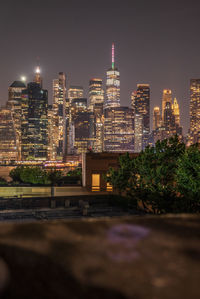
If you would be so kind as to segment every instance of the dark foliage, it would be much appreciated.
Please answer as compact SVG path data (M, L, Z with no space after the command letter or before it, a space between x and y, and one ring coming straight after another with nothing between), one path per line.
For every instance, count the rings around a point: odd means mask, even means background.
M119 162L120 167L116 170L110 168L107 179L119 193L129 197L133 202L147 211L160 214L160 213L181 212L195 212L199 211L200 197L200 153L198 147L196 146L186 149L184 143L180 142L177 136L176 136L166 140L157 142L155 147L148 147L135 158L131 159L129 154L120 157Z
M39 167L38 166L30 167L18 166L20 167L18 167L14 169L10 172L10 176L13 180L13 182L23 183L27 184L36 185L48 185L50 182L48 178L48 175L46 171Z
M40 185L55 185L59 186L70 185L74 185L81 184L81 169L79 168L73 171L71 171L65 176L62 171L54 169L52 169L49 171L44 170L40 167L29 167L19 166L11 171L10 173L10 177L12 178L14 184L19 184Z
M0 185L3 186L8 184L8 183L4 178L0 177Z

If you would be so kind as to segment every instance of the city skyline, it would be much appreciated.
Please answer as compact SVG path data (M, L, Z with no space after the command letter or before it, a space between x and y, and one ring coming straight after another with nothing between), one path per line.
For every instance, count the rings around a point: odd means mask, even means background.
M29 80L32 81L32 71L36 63L36 57L39 56L44 80L44 87L50 91L49 100L52 100L51 91L52 81L59 71L63 71L68 75L66 84L81 85L88 91L88 82L92 77L102 78L105 84L106 71L110 65L110 46L114 41L116 45L116 64L120 71L121 79L121 104L127 106L130 102L131 92L136 89L136 85L142 83L151 84L151 115L154 107L160 105L163 89L171 89L180 104L181 112L181 121L184 128L184 134L186 134L189 126L189 93L190 79L200 77L198 62L200 44L197 39L199 23L198 10L200 4L196 1L189 1L160 3L160 1L151 1L151 3L133 1L121 4L121 1L101 1L101 3L94 1L79 2L77 11L77 3L58 1L56 6L50 1L27 3L22 0L17 2L11 1L2 4L0 15L1 50L0 103L4 104L7 99L7 87L15 80L19 79L21 75L26 74Z
M39 69L39 74L41 75L42 81L42 85L45 80L45 79L42 72L41 64L37 65L36 64L32 72L32 78L28 78L25 73L18 78L16 78L12 81L20 81L25 83L26 84L33 81L35 75L37 76ZM90 95L90 82L93 80L102 80L103 91L105 94L106 90L106 78L102 79L103 78L95 79L97 78L92 78L88 81L88 85L85 89L85 85L83 88L83 97L88 99L88 103L89 103ZM155 107L159 107L162 112L162 97L163 91L167 88L165 88L159 92L161 92L161 98L157 105L152 104L152 92L151 90L150 113L150 125L151 131L153 128L153 115L154 109ZM133 88L131 93L125 105L123 105L123 103L121 99L121 96L119 97L120 101L120 105L123 106L131 107L131 98L133 93L137 91L137 87L140 83L136 83L135 87ZM54 101L54 94L52 86L52 82L54 82L55 78L51 81L51 87L48 91L49 96L48 97L48 102L51 106L52 105ZM187 135L189 130L189 123L190 113L188 110L188 118L187 120L188 124L188 128L184 127L184 122L182 118L182 114L180 112L180 118L181 126L183 123L183 131L184 135ZM67 92L71 87L75 86L79 86L82 84L76 85L72 84L66 79L66 88ZM172 93L172 98L176 100L178 98L177 97L173 90L169 89ZM5 103L0 103L1 106L3 107L6 103L8 99L8 91L7 93L7 97ZM145 82L140 84L142 85L148 85L153 89L151 85L147 82L145 84ZM113 57L112 57L110 66L113 66ZM195 80L199 78L191 78L190 80L194 79ZM67 73L65 78L68 78L68 74ZM44 82L44 86L49 85L50 85L50 84L45 84ZM6 90L9 91L9 85ZM180 110L183 110L181 106L180 104ZM114 44L115 43L112 43L112 48ZM113 54L113 48L111 53ZM189 96L189 102L190 100L190 94ZM60 73L65 73L63 72L57 72ZM111 67L110 70L112 69ZM121 90L121 85L120 88Z
M43 76L40 63L39 62L38 66L36 65L32 73L32 79L27 77L26 74L21 75L21 77L13 81L20 81L25 83L26 84L33 81L34 77L34 76L41 75L42 81L42 85L45 80ZM105 80L104 80L100 78L98 79L92 78L88 81L88 85L85 89L83 86L83 97L87 98L89 102L90 94L90 84L91 80L102 80L102 84L104 93L106 92L106 77ZM150 113L150 128L152 131L153 127L153 117L154 109L155 107L159 107L162 112L162 95L161 98L160 103L157 104L157 106L153 105L153 104L151 100L150 103L150 108L151 106ZM121 97L119 97L120 101L120 105L124 106L131 107L131 101L132 93L136 92L137 86L141 84L137 83L135 87L132 91L128 100L127 104L125 106L121 101ZM53 104L54 100L54 94L53 90L52 85L49 91L47 88L49 96L48 97L48 102L50 105ZM111 66L110 71L114 66L115 62L113 60L113 47L116 44L112 43L111 58ZM184 135L187 135L189 130L189 124L187 129L186 129L183 124L183 130ZM70 85L69 81L67 85L66 81L66 85L67 91L72 87L78 85ZM172 96L176 101L176 96L172 89ZM180 115L180 119L181 125L183 122L181 112ZM149 83L143 83L140 85L148 85L152 88ZM51 85L55 81L55 79L52 79ZM67 73L66 78L68 78L68 74ZM160 92L162 92L166 89L164 89ZM152 96L151 95L151 99L152 101ZM188 114L188 118L190 117ZM189 122L189 118L187 121ZM6 102L8 99L7 97ZM63 72L58 72L61 73ZM121 90L121 85L120 88ZM8 89L9 91L9 86ZM0 105L3 106L5 105Z

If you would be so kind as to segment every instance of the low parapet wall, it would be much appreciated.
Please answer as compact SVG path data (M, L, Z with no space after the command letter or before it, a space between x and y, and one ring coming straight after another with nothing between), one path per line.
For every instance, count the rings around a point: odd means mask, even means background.
M40 197L61 196L82 195L86 195L90 193L83 188L79 186L75 186L57 187L44 186L32 187L24 186L26 187L18 186L14 187L0 187L0 198L4 198L15 197L19 198L22 197Z
M22 187L18 186L20 187L0 187L0 197L29 197L27 196L34 197L39 197L37 196L44 197L51 196L51 187Z

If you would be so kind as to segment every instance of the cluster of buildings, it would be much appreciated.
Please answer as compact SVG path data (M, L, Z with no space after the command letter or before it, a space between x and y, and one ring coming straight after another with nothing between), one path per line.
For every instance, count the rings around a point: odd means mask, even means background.
M41 75L40 66L36 69L33 82L27 84L23 81L16 81L11 84L8 90L8 100L5 106L0 108L0 161L66 161L66 157L78 155L90 151L96 153L107 152L120 153L124 152L137 153L144 149L148 144L153 145L157 140L161 140L177 134L182 138L182 128L180 124L180 113L177 99L172 99L172 91L168 89L163 91L161 107L153 107L153 131L150 133L150 84L138 84L136 90L131 95L130 107L120 105L120 71L115 67L114 44L112 44L112 64L106 75L106 88L104 92L102 79L94 78L89 81L89 97L85 99L83 87L79 86L71 86L67 89L65 73L60 72L57 79L53 80L53 101L51 106L48 102L48 91L44 89ZM200 134L200 79L191 79L190 128L187 140L188 144L199 142Z
M179 105L176 98L172 99L172 91L167 89L165 89L164 91L163 89L162 106L162 112L161 112L159 107L154 107L153 112L153 130L151 136L152 142L155 143L156 141L165 139L177 134L181 138L183 138L182 133L182 128L180 124L180 114Z

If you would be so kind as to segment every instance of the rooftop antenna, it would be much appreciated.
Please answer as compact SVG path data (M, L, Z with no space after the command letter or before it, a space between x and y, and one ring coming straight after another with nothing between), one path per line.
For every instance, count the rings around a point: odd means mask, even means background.
M39 57L36 58L37 62L37 66L35 70L34 82L40 85L41 89L43 84L42 80L41 73L41 72L39 60Z
M38 55L36 58L37 64L36 69L36 73L39 74L41 73L40 66L40 59Z
M114 71L115 63L115 46L113 42L112 44L112 68Z

